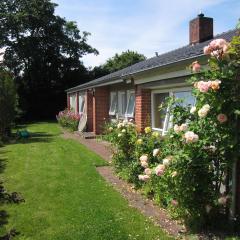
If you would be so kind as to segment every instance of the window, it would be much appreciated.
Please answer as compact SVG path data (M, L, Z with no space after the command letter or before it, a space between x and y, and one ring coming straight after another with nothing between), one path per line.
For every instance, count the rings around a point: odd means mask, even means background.
M71 94L70 97L70 109L72 109L75 113L77 109L76 108L76 94Z
M110 95L110 106L109 115L116 115L117 105L117 92L111 92Z
M183 102L179 104L185 107L185 106L189 105L193 106L195 103L195 99L192 95L190 90L180 89L176 90L168 91L154 91L152 94L152 125L153 129L159 130L162 131L163 136L166 132L171 126L171 121L172 117L168 115L168 109L161 109L161 111L159 111L159 106L163 103L164 103L167 97L172 96L183 99Z
M85 95L82 93L83 94L79 94L79 113L83 113L84 112L85 102Z
M132 117L134 116L135 102L135 93L132 91L128 91L128 98L126 111L125 116L128 117Z
M125 91L121 91L119 92L118 93L118 115L121 116L119 117L124 116L126 109L126 93Z

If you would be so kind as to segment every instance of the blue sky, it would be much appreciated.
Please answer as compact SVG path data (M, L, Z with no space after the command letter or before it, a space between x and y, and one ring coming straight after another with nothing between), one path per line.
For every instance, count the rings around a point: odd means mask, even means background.
M234 28L240 16L240 0L52 0L59 5L56 10L57 14L71 21L76 21L81 31L87 31L91 33L88 43L97 49L101 53L97 56L93 55L88 55L83 58L83 61L86 66L96 66L103 63L116 53L120 53L128 49L136 51L143 54L148 57L154 56L155 52L162 53L182 46L188 44L189 34L189 21L198 15L200 9L206 16L214 18L214 35Z

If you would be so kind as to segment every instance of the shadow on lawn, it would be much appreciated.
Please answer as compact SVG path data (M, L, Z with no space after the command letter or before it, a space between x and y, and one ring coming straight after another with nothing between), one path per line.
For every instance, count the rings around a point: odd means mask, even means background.
M10 144L25 144L42 142L44 143L48 143L54 140L52 139L59 134L51 134L44 132L29 132L29 137L27 138L20 138L16 132L13 136L15 140L11 141Z
M3 182L0 182L0 204L1 208L3 208L5 204L19 203L24 201L24 200L19 193L15 192L9 193L7 192L3 185ZM5 232L7 232L2 236L0 236L0 240L9 240L16 236L20 234L19 232L14 229L12 229L9 231L6 230L5 227L8 223L9 214L5 211L7 210L2 209L1 211L0 209L0 228L2 233ZM4 156L5 153L7 153L7 151L1 149L1 146L0 148L0 173L3 173L6 167L6 164L7 160Z

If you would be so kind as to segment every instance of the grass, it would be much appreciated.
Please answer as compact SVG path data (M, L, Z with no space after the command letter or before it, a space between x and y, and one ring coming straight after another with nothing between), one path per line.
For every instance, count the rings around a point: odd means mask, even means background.
M4 181L4 185L8 191L15 192L20 192L26 201L20 204L8 204L1 207L8 212L8 224L1 226L0 232L8 231L13 228L21 233L15 239L28 240L113 240L144 239L148 240L167 239L171 239L163 233L161 229L146 218L135 209L129 207L127 201L104 180L97 172L95 166L104 164L104 161L97 155L75 141L63 139L60 135L60 131L58 127L55 123L39 123L28 125L27 129L32 133L32 137L28 140L21 140L16 143L8 145L0 149L0 158L6 160L6 170L0 175Z

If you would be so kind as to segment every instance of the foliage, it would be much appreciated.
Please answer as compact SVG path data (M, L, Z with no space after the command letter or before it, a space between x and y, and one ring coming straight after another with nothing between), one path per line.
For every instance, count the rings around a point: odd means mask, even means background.
M14 227L21 233L16 239L41 240L74 240L78 239L101 240L110 240L135 239L137 240L170 239L159 227L154 225L149 219L145 217L135 209L129 206L126 200L116 191L110 186L106 182L96 171L96 165L103 165L107 163L96 154L74 140L65 139L60 136L61 132L57 124L49 122L30 124L26 126L31 134L31 138L22 140L16 144L7 145L0 154L3 158L12 159L8 163L5 172L1 175L6 181L6 188L13 191L21 192L25 199L25 203L18 206L10 204L4 206L9 216L6 221L6 225L0 227L0 235L5 228L8 229Z
M57 116L58 123L63 127L68 129L72 131L76 131L78 128L79 121L81 117L78 113L75 113L75 112L71 110L65 109L64 111L60 111Z
M11 128L11 124L12 124L15 118L16 109L17 101L17 97L15 85L12 77L10 73L2 68L0 68L0 138L5 136L9 134Z
M240 137L240 129L239 114L240 99L239 95L240 89L240 37L234 37L230 44L222 39L213 40L204 50L205 54L210 55L208 70L201 70L201 66L196 61L191 65L193 74L189 82L194 86L192 93L196 99L196 103L194 107L189 106L183 107L180 101L169 97L167 104L169 113L173 118L172 122L173 126L162 140L158 136L154 141L151 127L145 128L145 133L138 134L135 149L130 139L124 138L124 149L120 141L115 141L119 150L127 149L126 142L130 142L131 155L135 157L131 159L132 163L137 163L142 167L138 177L143 183L143 188L145 192L163 206L169 209L173 216L184 219L187 225L194 223L196 228L210 226L215 222L211 220L224 215L224 219L229 219L231 201L233 192L232 185L233 178L232 173L233 164L239 159ZM124 153L120 161L128 161ZM118 158L121 152L117 152Z
M96 78L100 77L105 75L122 69L139 62L145 60L146 58L144 55L133 51L128 50L124 52L123 52L120 54L116 54L111 58L108 59L105 64L99 66L94 68L92 71L93 76Z
M91 53L97 54L97 50L91 47L87 42L88 32L81 32L78 28L75 22L67 21L54 13L55 9L57 5L49 0L1 0L0 5L0 48L5 47L4 61L7 66L14 74L14 78L16 82L19 96L19 102L21 109L25 111L25 115L32 118L47 118L55 116L56 113L66 105L66 97L64 91L68 88L80 83L79 79L89 80L90 76L87 70L83 65L80 59L83 55Z

